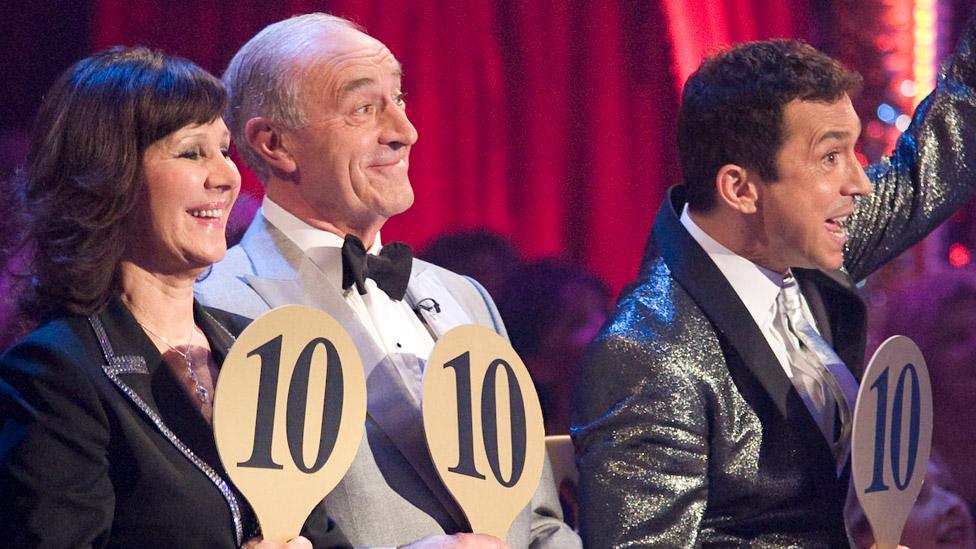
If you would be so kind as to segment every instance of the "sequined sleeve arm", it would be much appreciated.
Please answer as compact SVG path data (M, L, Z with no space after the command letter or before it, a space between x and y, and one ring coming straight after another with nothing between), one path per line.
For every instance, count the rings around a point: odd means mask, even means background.
M654 347L654 337L635 338L614 334L598 340L593 346L586 360L574 407L574 438L580 475L579 489L581 534L586 547L692 547L696 542L707 496L707 449L708 427L705 405L675 352Z
M976 50L975 17L960 42L954 54L941 70L936 89L916 110L912 124L900 138L892 155L866 170L874 185L874 191L867 197L860 199L849 224L850 237L845 252L845 266L855 281L859 281L888 261L920 240L966 202L976 189Z

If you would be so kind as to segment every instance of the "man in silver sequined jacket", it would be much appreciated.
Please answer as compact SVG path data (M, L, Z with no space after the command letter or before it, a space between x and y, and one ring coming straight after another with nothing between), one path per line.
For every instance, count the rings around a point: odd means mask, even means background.
M639 276L622 295L615 314L590 348L575 400L573 434L580 474L580 533L587 547L847 547L842 511L850 474L846 453L832 451L806 381L795 368L777 325L777 297L790 271L799 283L806 314L856 378L863 368L865 308L852 286L926 235L972 196L976 178L976 63L972 27L942 70L936 91L919 106L912 124L899 141L892 156L864 172L853 149L861 128L848 94L858 87L860 78L809 46L788 40L744 44L706 60L684 87L678 130L685 185L672 188L656 219Z

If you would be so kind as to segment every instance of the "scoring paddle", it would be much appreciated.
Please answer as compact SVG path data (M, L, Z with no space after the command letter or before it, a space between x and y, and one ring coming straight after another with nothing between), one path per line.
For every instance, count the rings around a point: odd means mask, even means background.
M504 540L514 519L530 500L541 478L545 457L545 443L542 412L534 385L523 363L507 341L490 329L474 325L464 325L453 329L439 339L425 368L423 398L423 418L428 447L437 472L468 518L473 532L493 535Z
M925 477L930 453L933 415L930 379L923 356L912 340L903 336L893 336L884 342L875 353L862 377L854 415L852 454L853 476L857 497L872 528L878 549L893 549L898 546L904 524L917 498Z
M220 373L215 391L213 425L219 456L229 476L251 504L258 518L264 539L282 542L297 536L312 509L336 486L351 464L363 435L366 407L366 389L361 360L351 338L336 320L321 310L299 305L289 305L271 310L254 321L240 335L228 354Z

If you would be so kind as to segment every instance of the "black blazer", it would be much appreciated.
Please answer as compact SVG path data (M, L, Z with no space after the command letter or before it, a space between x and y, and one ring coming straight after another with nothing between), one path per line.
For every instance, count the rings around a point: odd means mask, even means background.
M102 313L91 317L65 316L47 323L18 343L0 361L0 541L13 547L237 547L257 530L252 509L227 479L219 460L211 429L190 402L155 347L120 300L115 298ZM207 337L216 361L220 363L248 319L194 304L195 319ZM349 546L321 508L314 510L303 531L316 547Z

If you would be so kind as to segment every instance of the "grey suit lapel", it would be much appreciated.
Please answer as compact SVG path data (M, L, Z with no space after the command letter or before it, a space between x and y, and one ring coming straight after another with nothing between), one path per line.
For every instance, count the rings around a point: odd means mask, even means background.
M427 327L435 341L451 329L460 325L473 323L471 319L440 279L436 275L435 271L427 264L419 261L414 261L410 281L405 299L417 313L421 320Z
M252 265L255 274L243 276L244 281L272 308L290 304L301 304L317 308L328 313L339 322L352 338L363 362L367 379L372 367L383 359L385 353L374 341L369 332L346 302L342 294L325 280L325 276L303 251L262 216L254 221L242 240L241 245Z
M292 304L301 304L319 309L329 314L338 321L354 341L361 358L368 378L373 367L384 359L385 353L375 342L367 329L359 320L340 292L325 280L323 274L313 262L303 255L300 261L294 278L277 279L245 274L244 279L267 304L271 308Z
M290 304L301 304L317 308L333 316L352 337L363 363L367 380L373 367L384 359L386 353L376 344L368 330L360 321L339 290L335 288L325 280L325 276L308 256L282 233L262 217L254 221L240 244L251 262L255 274L243 276L244 281L272 308Z
M462 530L468 523L456 502L446 489L434 467L426 443L422 413L419 407L405 405L412 397L391 360L384 360L374 368L367 380L367 399L368 414L377 425L389 438L418 474L428 488Z
M256 276L283 279L295 278L298 268L305 256L301 249L263 217L260 213L252 222L242 238L240 245L251 264L251 267Z

